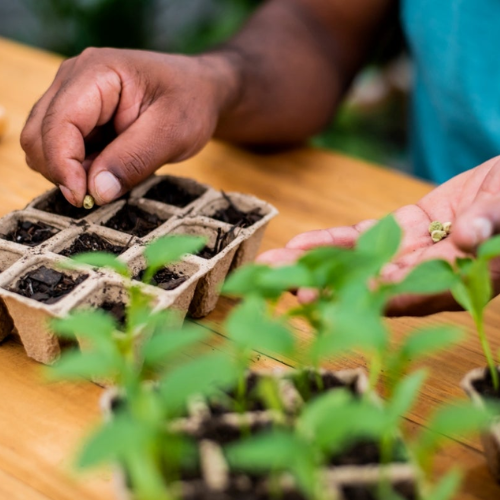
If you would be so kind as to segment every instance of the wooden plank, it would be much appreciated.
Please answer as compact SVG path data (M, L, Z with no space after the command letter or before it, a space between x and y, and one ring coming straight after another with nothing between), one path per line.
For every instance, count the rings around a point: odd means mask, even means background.
M275 204L282 213L269 226L261 250L282 246L296 233L312 229L354 223L365 218L376 218L402 205L415 202L433 187L404 175L336 154L303 148L277 154L259 155L213 141L198 156L181 164L164 167L161 171L192 177L226 191L250 192ZM110 471L102 470L77 478L69 466L79 442L99 418L98 400L101 390L92 384L46 384L41 367L27 358L19 344L12 338L0 345L0 498L35 500L101 500L113 498ZM0 215L22 208L28 201L52 185L26 167L19 143L19 134L30 108L52 81L61 58L0 39L0 102L7 110L10 121L10 130L0 145ZM445 354L432 357L421 365L429 368L431 375L418 404L409 417L408 436L414 436L427 416L438 403L463 396L458 384L463 375L470 369L485 364L470 320L465 313L443 313L425 318L388 319L396 344L414 328L442 323L458 324L466 329L466 337L462 343ZM461 465L467 473L462 493L456 497L464 500L497 498L500 490L487 471L478 440L455 436L455 444L437 452L435 472L438 476L451 466ZM235 302L223 298L214 313L208 318L215 332L210 344L219 349L223 340L220 324ZM487 329L495 353L500 346L500 302L497 298L491 305L486 318ZM328 361L331 367L365 366L365 362L361 357ZM272 357L256 353L255 360L259 366L276 366L279 362ZM299 328L297 335L299 345L306 345L311 335L305 328ZM289 295L283 305L292 305L295 299ZM281 359L287 365L294 365L293 359Z

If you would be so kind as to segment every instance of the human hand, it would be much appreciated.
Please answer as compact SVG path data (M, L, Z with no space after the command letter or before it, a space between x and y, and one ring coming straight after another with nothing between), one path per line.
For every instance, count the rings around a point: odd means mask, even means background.
M457 257L474 252L478 245L500 231L500 156L454 178L435 189L415 204L405 206L395 211L394 215L403 230L403 238L400 250L395 260L383 269L382 279L387 282L399 282L412 269L421 262L432 259L444 259L453 263ZM270 250L259 257L259 262L274 265L281 265L293 262L299 258L305 251L318 246L336 246L349 248L354 246L358 236L374 224L377 220L367 220L353 226L339 227L317 230L297 235L282 249ZM446 310L458 310L459 307L449 292L436 296L399 296L392 300L387 311L387 315L424 315ZM451 236L433 244L428 231L428 226L433 220L449 221L453 224ZM495 293L500 293L500 259L494 259L491 264L491 270ZM302 289L299 293L299 300L306 301L311 299L311 291Z
M81 206L85 195L90 193L99 205L109 203L149 176L164 163L181 161L198 152L212 136L221 112L231 99L234 81L229 62L217 55L189 57L141 51L108 49L87 49L79 56L63 62L51 86L33 108L21 136L21 144L25 152L28 165L59 186L67 200L74 205Z

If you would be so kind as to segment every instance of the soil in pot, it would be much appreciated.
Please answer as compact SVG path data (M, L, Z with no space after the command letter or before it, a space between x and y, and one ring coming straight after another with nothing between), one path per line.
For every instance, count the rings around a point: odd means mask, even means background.
M248 411L252 412L257 411L262 411L266 409L258 397L257 390L260 377L257 373L250 373L246 380L245 395L244 399L247 405L244 409L240 409L240 411ZM231 391L223 393L220 398L215 398L209 402L209 408L213 416L219 416L228 413L237 411L238 399L236 390L231 390Z
M259 422L251 424L248 426L243 425L239 427L234 426L216 419L210 419L203 422L199 429L196 432L194 437L198 440L210 440L216 442L220 445L223 446L240 439L271 428L273 423L269 422Z
M377 487L375 486L369 487L365 485L349 485L341 488L345 500L380 500L380 498L377 494ZM417 500L417 496L413 485L404 483L393 485L393 490L406 500Z
M234 236L234 228L227 232L223 231L221 228L217 228L217 235L216 240L213 247L206 245L203 249L199 251L196 255L204 259L208 260L214 257L224 250L225 247L233 240Z
M352 466L373 465L381 463L381 457L379 444L371 441L362 441L353 444L340 454L330 458L329 465L336 466ZM404 463L408 461L408 459L403 446L401 442L396 441L391 457L391 463Z
M206 189L200 186L199 188L189 191L182 186L168 179L164 179L155 185L147 191L143 197L181 208L183 208L194 201L205 193Z
M126 249L126 247L112 244L103 238L93 233L84 233L79 236L71 245L70 247L66 248L59 253L64 256L69 257L75 256L82 253L99 251L112 253L116 255L123 253Z
M117 302L105 301L99 308L111 314L116 320L119 326L122 327L125 325L126 315L126 305L122 302Z
M292 378L294 384L304 401L308 401L314 397L324 392L340 388L346 389L354 395L358 395L356 387L357 381L356 377L351 383L347 384L332 373L325 373L319 376L315 371L308 370L305 377L303 372L295 374Z
M164 268L157 272L154 276L150 283L151 285L156 286L164 290L173 290L177 288L190 278L181 272L178 273L167 268ZM144 270L142 270L134 276L134 279L141 281L144 275Z
M227 207L219 209L210 215L211 218L236 226L242 228L246 228L251 226L263 218L263 215L259 207L257 207L247 212L240 210L232 201L229 196L222 192L222 194L227 203Z
M80 219L85 217L99 208L96 204L91 210L89 210L82 207L76 207L72 205L67 201L59 190L57 190L47 198L38 203L35 207L40 210L51 213L68 217L74 219Z
M60 230L47 224L40 222L32 222L27 220L23 221L19 220L15 228L6 235L0 235L0 238L28 246L33 247L38 245L44 242L59 232Z
M49 305L57 302L76 288L81 283L88 278L88 275L80 275L75 278L44 266L42 266L23 276L17 283L15 287L11 287L9 290L23 296Z
M134 205L131 205L127 203L112 217L106 222L102 223L103 226L133 235L139 237L143 237L158 227L165 222L165 219L159 218L156 214L150 213Z
M493 385L491 373L489 368L485 368L483 378L479 380L475 380L472 384L476 391L482 396L486 398L495 398L500 399L500 389L495 389ZM497 369L498 374L500 378L500 370Z

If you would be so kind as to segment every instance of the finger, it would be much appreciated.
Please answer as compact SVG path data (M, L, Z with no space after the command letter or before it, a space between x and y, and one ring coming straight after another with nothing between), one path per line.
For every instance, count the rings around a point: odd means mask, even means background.
M353 226L344 226L325 229L315 230L300 234L291 239L286 246L287 248L294 249L308 250L320 246L337 246L347 248L352 248L355 244L360 234L374 225L378 221L374 220L365 220Z
M475 251L478 245L485 241L493 235L500 233L500 160L497 158L482 183L475 198L467 209L458 214L452 232L452 239L458 248L470 253Z
M198 142L191 138L196 136L186 132L191 125L182 123L182 119L171 116L165 118L164 110L159 107L150 108L103 150L93 163L88 176L89 191L99 205L107 204L117 198L148 177L156 170L165 163L179 161L189 156L204 146L205 142ZM205 137L208 141L210 130Z
M70 194L70 202L80 207L87 190L87 175L82 165L85 159L85 139L96 126L100 126L111 119L120 99L121 82L117 74L107 69L101 70L94 68L91 73L87 72L80 75L74 83L69 83L61 87L50 103L42 123L43 151L46 162L47 177Z
M290 249L283 248L279 249L275 249L265 252L259 256L255 261L262 264L267 264L273 266L282 266L292 264L298 260L302 256L304 252L298 249Z

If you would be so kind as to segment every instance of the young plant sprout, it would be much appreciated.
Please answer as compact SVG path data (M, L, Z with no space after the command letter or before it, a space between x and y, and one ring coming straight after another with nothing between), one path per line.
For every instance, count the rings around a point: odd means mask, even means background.
M458 281L452 288L453 297L462 307L470 313L474 321L491 376L492 383L496 392L500 389L499 375L487 337L484 327L484 313L487 305L493 296L493 290L490 273L490 261L500 255L500 235L485 242L479 247L476 258L459 258L456 262Z

